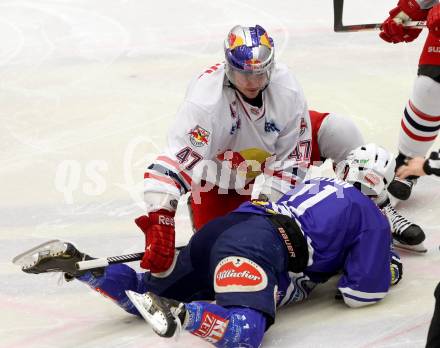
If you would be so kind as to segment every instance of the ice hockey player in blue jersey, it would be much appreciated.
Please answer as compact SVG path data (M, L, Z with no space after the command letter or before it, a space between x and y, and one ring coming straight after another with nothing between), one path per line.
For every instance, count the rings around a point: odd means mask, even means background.
M137 273L132 268L122 264L108 266L100 272L77 271L71 266L75 262L89 257L67 242L64 252L42 253L34 265L23 270L30 273L40 273L57 270L65 272L111 298L129 313L143 316L160 336L171 337L181 328L219 347L259 347L265 332L275 321L277 307L306 299L317 284L325 282L332 276L341 274L337 287L348 307L359 307L373 304L385 298L391 284L396 284L402 276L402 269L398 256L392 251L390 225L373 201L360 191L373 196L393 180L395 163L389 153L370 143L352 151L346 160L341 163L337 171L338 175L351 183L339 179L317 178L305 182L275 202L256 201L245 203L228 215L215 219L204 226L203 232L193 235L188 245L178 252L172 268L165 274Z

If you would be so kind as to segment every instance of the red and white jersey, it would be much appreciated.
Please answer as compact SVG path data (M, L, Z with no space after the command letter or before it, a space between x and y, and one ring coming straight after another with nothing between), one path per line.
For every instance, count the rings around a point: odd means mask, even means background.
M192 81L188 87L184 101L168 134L168 144L164 151L147 169L145 175L145 191L147 204L149 193L166 193L176 197L191 190L192 186L203 180L225 189L242 189L266 168L270 168L273 176L272 187L283 193L281 180L295 182L295 176L298 166L309 162L311 153L311 125L306 101L301 88L295 78L284 65L276 64L271 76L270 83L262 93L263 105L259 108L248 104L235 89L231 87L225 75L224 64L217 64Z

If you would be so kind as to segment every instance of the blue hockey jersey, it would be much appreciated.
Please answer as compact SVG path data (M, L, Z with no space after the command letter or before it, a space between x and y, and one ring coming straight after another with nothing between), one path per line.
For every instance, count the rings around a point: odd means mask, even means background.
M336 273L343 272L337 286L342 294L345 302L352 307L358 307L377 302L385 296L389 288L391 279L390 266L392 254L390 226L387 219L372 201L351 185L345 182L328 178L316 178L305 182L286 194L276 202L266 202L256 201L245 203L235 211L240 212L250 212L260 214L281 214L289 216L295 219L307 240L309 248L309 256L308 265L303 274L299 275L290 273L292 282L279 281L280 295L279 303L284 304L301 298L291 287L298 287L298 279L310 279L312 283L323 283Z

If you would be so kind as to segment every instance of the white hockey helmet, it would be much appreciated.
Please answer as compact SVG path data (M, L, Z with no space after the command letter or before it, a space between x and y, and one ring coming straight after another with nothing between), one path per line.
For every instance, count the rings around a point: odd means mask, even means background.
M369 196L378 196L386 189L393 179L395 174L395 169L396 163L393 155L383 148L375 144L371 144L363 145L351 151L348 155L346 159L338 163L335 171L338 178L347 182L353 185L359 189L365 194Z
M224 42L225 64L225 68L226 74L229 80L234 83L233 71L237 71L246 74L267 74L267 81L269 81L271 72L274 65L274 46L272 38L268 35L265 29L259 25L255 25L255 27L248 27L237 25L232 28Z

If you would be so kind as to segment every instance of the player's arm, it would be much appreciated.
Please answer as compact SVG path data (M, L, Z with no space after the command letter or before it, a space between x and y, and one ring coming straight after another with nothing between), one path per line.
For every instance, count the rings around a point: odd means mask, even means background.
M277 141L275 154L269 162L264 171L265 181L261 192L274 201L278 199L295 185L299 181L303 179L310 162L310 158L312 149L311 132L311 123L308 108L302 90L299 90L296 96L294 113L289 121L280 133Z
M427 18L427 26L429 30L435 37L440 38L440 4L438 3L437 3L430 9Z
M398 273L393 265L398 262L398 255L392 251L392 244L389 224L387 220L377 208L368 204L359 204L355 209L351 209L350 214L352 221L357 221L356 228L361 230L356 240L347 251L347 257L344 266L344 272L338 283L338 288L342 295L344 301L347 306L356 308L373 304L382 300L387 294L390 286L397 283L401 276L402 272Z
M174 259L175 237L174 217L179 197L192 189L193 183L200 181L197 173L201 173L204 158L210 158L212 140L212 125L208 114L204 110L189 102L185 102L179 111L175 122L168 133L168 143L165 151L156 158L148 167L144 175L144 198L146 203L148 215L139 217L135 222L145 234L145 253L140 266L155 273L165 272L171 265Z
M353 150L366 143L360 130L351 119L336 114L330 113L323 121L320 127L317 140L321 156L325 158L329 158L333 160L335 164L347 158L348 154Z
M422 29L410 28L405 28L403 23L410 21L417 21L426 20L428 15L429 9L439 1L435 0L399 0L398 5L389 12L389 16L383 23L381 27L380 37L385 41L394 43L405 42L410 42L416 39L420 33Z

